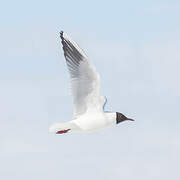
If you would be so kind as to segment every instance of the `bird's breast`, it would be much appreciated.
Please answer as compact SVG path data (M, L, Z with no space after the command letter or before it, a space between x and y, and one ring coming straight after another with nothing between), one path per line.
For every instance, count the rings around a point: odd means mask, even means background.
M110 122L108 118L102 114L94 114L92 115L84 115L80 117L75 120L74 121L75 124L79 126L82 131L92 131L102 129L113 124L113 122Z

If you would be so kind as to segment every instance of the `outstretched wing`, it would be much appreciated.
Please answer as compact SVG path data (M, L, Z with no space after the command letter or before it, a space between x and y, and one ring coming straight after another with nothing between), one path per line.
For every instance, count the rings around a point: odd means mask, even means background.
M68 68L70 73L71 81L72 92L74 108L74 118L88 111L103 111L104 97L100 95L100 80L99 75L96 71L93 65L89 62L87 57L83 51L79 48L77 44L73 41L63 32L61 32L60 35L62 42L64 53L64 54Z

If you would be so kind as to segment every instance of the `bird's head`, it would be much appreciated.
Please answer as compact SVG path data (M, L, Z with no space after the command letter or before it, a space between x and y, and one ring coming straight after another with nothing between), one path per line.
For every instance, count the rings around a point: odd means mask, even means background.
M128 118L124 115L122 113L116 112L116 122L117 124L124 121L128 120L131 121L135 121L133 119L129 118Z

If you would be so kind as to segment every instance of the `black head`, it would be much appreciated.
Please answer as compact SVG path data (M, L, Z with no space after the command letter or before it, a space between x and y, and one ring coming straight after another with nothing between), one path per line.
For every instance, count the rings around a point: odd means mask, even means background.
M122 113L116 112L116 122L117 124L126 120L135 121L132 119L128 118L124 115Z

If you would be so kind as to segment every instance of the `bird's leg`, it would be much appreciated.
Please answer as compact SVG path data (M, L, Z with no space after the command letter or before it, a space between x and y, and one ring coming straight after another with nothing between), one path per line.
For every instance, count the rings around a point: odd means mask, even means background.
M56 134L62 134L66 133L72 129L67 129L65 130L61 130L56 132Z

